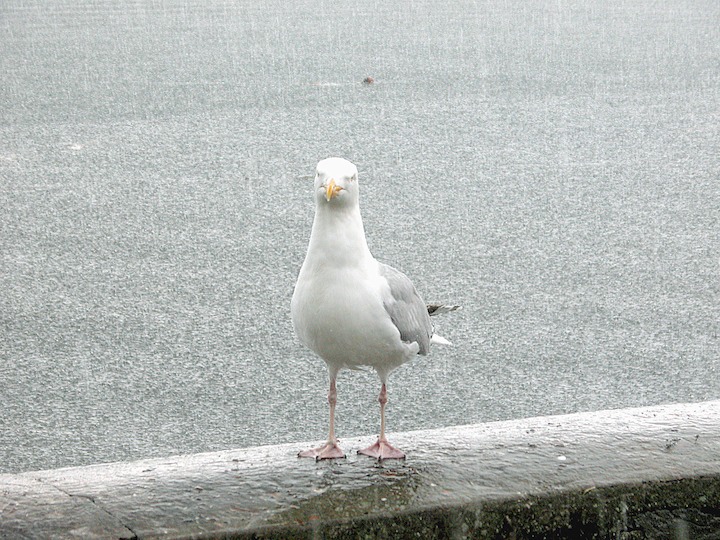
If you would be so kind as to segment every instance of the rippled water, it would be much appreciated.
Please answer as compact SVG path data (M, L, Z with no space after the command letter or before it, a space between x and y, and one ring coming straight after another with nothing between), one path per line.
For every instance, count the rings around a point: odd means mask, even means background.
M288 304L307 243L312 219L311 176L318 159L340 154L359 166L366 231L373 254L409 274L427 300L462 304L465 309L437 320L439 332L456 343L402 368L391 377L388 428L396 431L546 414L720 398L720 184L720 4L713 2L588 1L328 2L174 2L126 4L58 1L41 6L13 0L0 5L0 206L0 472L26 470L326 437L325 366L293 338ZM378 381L372 372L341 373L337 421L339 437L376 432Z

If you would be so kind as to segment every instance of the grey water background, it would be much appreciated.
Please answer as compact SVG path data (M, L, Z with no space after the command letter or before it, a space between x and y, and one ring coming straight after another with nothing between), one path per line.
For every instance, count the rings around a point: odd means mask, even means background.
M317 160L336 154L354 161L360 170L361 202L369 244L376 257L407 272L426 300L461 304L464 310L437 319L437 331L455 343L401 368L391 377L388 428L396 431L570 412L720 398L720 183L720 3L713 1L536 0L430 2L357 0L130 2L9 0L0 4L0 251L0 473L324 438L327 424L326 368L293 337L288 306L312 222L311 180ZM377 379L373 372L343 372L339 379L338 436L378 432Z

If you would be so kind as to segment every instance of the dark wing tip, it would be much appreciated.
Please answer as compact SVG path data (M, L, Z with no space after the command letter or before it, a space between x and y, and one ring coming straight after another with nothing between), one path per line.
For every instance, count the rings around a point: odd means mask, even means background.
M462 307L458 305L431 304L426 305L429 316L433 316L450 312L455 311Z

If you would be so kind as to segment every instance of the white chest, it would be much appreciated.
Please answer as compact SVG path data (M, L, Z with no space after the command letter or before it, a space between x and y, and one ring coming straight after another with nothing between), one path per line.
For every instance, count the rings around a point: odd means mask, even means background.
M352 268L337 269L323 268L310 269L303 267L292 301L292 317L296 332L304 343L329 363L347 367L366 365L374 366L384 363L402 363L406 347L401 341L398 330L393 324L382 303L383 283L376 270Z

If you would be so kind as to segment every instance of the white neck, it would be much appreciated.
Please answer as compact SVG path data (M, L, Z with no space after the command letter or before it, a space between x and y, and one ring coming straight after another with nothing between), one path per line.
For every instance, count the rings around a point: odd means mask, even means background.
M315 216L308 249L306 263L335 266L359 265L373 260L366 241L362 220L358 206L352 206L344 208L330 208L321 203L317 208ZM322 251L322 259L317 255Z

